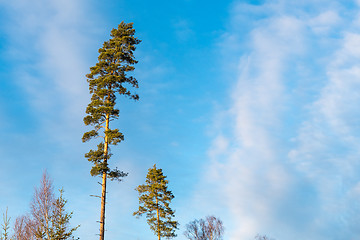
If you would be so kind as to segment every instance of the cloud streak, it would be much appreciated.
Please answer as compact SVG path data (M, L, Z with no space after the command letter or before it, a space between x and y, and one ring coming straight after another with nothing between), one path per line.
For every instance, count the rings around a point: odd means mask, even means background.
M359 35L351 31L356 21L356 16L346 19L340 17L331 3L329 9L319 8L316 4L308 3L301 5L295 12L292 5L280 1L275 3L256 6L239 4L237 9L251 9L249 15L267 13L262 19L257 21L247 35L248 51L241 53L238 76L235 86L232 90L232 106L224 112L226 116L221 123L214 123L222 126L209 151L211 163L201 187L203 195L207 191L223 196L220 200L228 210L228 215L224 215L229 222L228 235L229 239L251 239L258 233L268 234L278 239L357 239L360 233L354 226L359 222L359 207L355 204L359 191L359 131L360 114L357 107L360 96L359 45ZM223 41L234 44L226 47L229 49L238 49L235 39L240 39L236 22L245 18L243 10L233 13L231 28ZM314 74L314 84L301 77L303 68ZM341 41L331 41L334 30L342 28ZM311 15L301 10L312 5L316 10ZM314 50L313 45L320 45L326 42L326 48ZM224 51L231 56L226 58L234 59L234 52ZM215 190L210 190L204 186L217 186ZM303 95L309 96L316 95L304 100Z
M87 55L83 46L90 44L87 30L80 30L90 25L84 14L81 2L67 1L62 1L60 5L57 1L46 1L37 0L32 2L20 1L15 1L9 4L5 5L9 13L9 23L6 31L11 40L7 50L11 60L18 63L14 72L17 85L26 93L26 100L33 111L37 112L38 120L48 133L47 129L61 129L55 126L63 125L65 129L76 129L79 125L83 110L88 96L86 82L84 76L90 63L85 59ZM61 136L66 136L61 131L56 134L50 134L64 140Z
M75 205L79 205L88 200L88 195L92 190L79 187L86 186L88 171L87 161L83 160L84 146L81 145L81 137L83 130L82 120L89 95L85 75L91 65L88 47L95 44L94 39L90 37L96 30L99 23L94 24L95 12L91 20L86 17L87 5L81 1L50 1L36 0L31 2L25 1L0 2L5 14L7 24L1 29L6 37L6 54L9 67L8 72L10 77L6 79L16 92L15 102L21 102L21 108L17 105L15 116L8 117L9 111L4 113L6 118L15 120L8 123L11 134L2 145L1 152L4 167L1 172L2 178L6 184L0 188L9 188L4 194L6 201L1 204L9 204L9 211L16 215L27 211L27 202L32 194L32 186L36 185L43 169L47 168L58 184L64 187L66 192L77 192L72 194L80 199L69 202L69 208ZM91 238L94 232L90 232L97 224L94 220L91 227L85 226L79 230L80 234ZM14 173L8 169L15 169L24 177L12 180L11 189L8 184ZM74 222L78 221L77 214L85 208L80 206L74 215ZM97 47L91 49L94 56L94 61ZM6 207L0 204L0 208Z
M323 228L331 232L331 227L336 226L341 230L337 232L336 239L343 239L345 235L349 239L359 238L360 233L353 225L359 222L359 209L355 203L359 197L358 192L359 174L359 142L360 138L359 129L360 114L355 104L360 101L359 91L360 87L360 55L357 49L360 35L345 31L340 47L332 56L333 61L327 66L328 83L321 89L319 98L311 105L311 113L308 120L304 121L297 138L298 147L290 151L289 156L291 160L295 162L297 167L312 181L317 190L318 197L321 202L320 212L318 216L318 224Z

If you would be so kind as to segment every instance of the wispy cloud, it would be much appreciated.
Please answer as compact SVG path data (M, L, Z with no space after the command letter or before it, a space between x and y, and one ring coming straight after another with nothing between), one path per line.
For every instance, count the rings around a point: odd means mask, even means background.
M14 79L19 87L26 93L26 99L31 109L39 116L38 120L44 126L43 130L50 129L55 130L57 126L63 125L65 129L70 129L78 126L77 121L83 114L85 103L88 97L85 75L90 61L85 58L89 55L83 46L91 44L88 37L92 33L86 27L90 25L90 21L86 17L82 3L78 1L46 1L37 0L32 2L16 1L4 5L9 17L6 31L9 38L8 54L10 61L17 63L14 72ZM63 129L56 134L50 135L61 137Z
M271 217L277 212L274 208L288 189L290 176L283 163L278 159L279 155L280 142L274 138L281 129L282 114L285 108L285 84L286 80L283 75L288 67L288 61L291 56L303 53L303 43L302 38L304 27L300 21L292 17L284 16L271 18L266 20L266 27L259 27L253 30L249 36L251 51L247 54L242 56L239 67L239 77L232 94L233 105L228 112L228 117L227 121L231 121L232 136L220 136L216 138L209 154L213 162L210 168L210 179L216 180L212 184L217 183L224 201L227 205L234 225L230 234L230 239L244 239L253 237L257 232L262 230L267 223L271 222Z
M180 42L185 42L195 37L195 33L194 32L191 28L190 22L184 19L181 19L174 22L173 26L175 31L175 34L177 38Z
M359 231L353 227L359 222L359 209L355 203L359 187L359 165L357 160L360 156L359 147L359 126L360 118L358 109L360 80L358 45L359 35L350 31L356 22L356 17L343 19L332 6L339 5L333 1L326 9L310 2L301 5L295 10L292 4L280 1L254 6L243 4L236 5L251 10L248 17L252 14L264 16L261 20L256 21L246 34L247 50L240 51L238 40L244 37L236 23L239 19L243 21L247 15L243 10L233 11L230 27L223 40L229 59L236 59L235 52L239 60L237 80L232 90L232 106L223 112L226 116L221 123L214 123L222 126L209 151L210 165L200 189L203 195L208 191L223 196L215 200L224 204L228 210L227 220L229 221L228 235L230 239L250 239L257 233L267 233L279 239L343 239L354 239L359 236ZM302 78L301 68L314 72L314 84ZM300 96L310 89L315 96L310 104ZM341 28L340 41L331 39L330 34L334 34L334 29ZM315 49L311 46L323 43L327 37L327 44L320 49ZM310 6L314 7L313 13L306 13L302 9Z
M328 82L320 91L320 95L317 101L312 104L309 119L304 122L297 138L298 147L290 151L290 158L305 175L310 178L316 188L321 204L317 223L320 227L331 231L331 226L337 226L341 230L337 232L336 239L340 239L346 236L352 239L360 236L360 232L352 226L359 221L359 209L355 203L358 196L358 187L360 179L359 173L360 139L359 129L360 114L356 103L360 101L360 70L359 66L360 56L358 49L359 34L345 32L339 49L330 57L334 60L326 67Z
M83 158L81 139L83 125L82 121L88 96L88 89L85 77L93 54L95 61L98 46L92 48L91 53L86 47L94 45L92 37L98 26L91 21L97 18L94 12L92 20L86 17L87 5L81 1L50 1L36 0L34 1L8 1L0 3L7 24L0 27L6 41L4 54L9 68L7 69L9 78L5 79L11 86L16 85L11 91L16 91L16 98L6 102L9 106L13 100L19 104L11 117L5 111L5 120L14 119L7 124L12 133L0 149L3 167L1 171L2 179L6 185L0 184L0 188L7 188L3 191L6 201L1 201L0 206L3 210L3 204L7 204L14 217L19 214L27 211L28 201L31 197L33 185L37 184L40 175L44 168L48 168L60 186L64 186L66 192L70 192L77 188L76 196L88 195L85 190L73 184L75 176L83 175L88 176L88 168L75 168L78 164L88 166ZM16 169L24 178L13 179L9 187L12 172L8 169ZM16 141L16 145L9 144ZM74 147L71 151L68 146Z
M315 33L320 34L324 34L328 33L330 29L332 29L334 25L336 25L340 22L341 18L339 16L335 11L329 10L328 10L316 16L309 20L309 25Z

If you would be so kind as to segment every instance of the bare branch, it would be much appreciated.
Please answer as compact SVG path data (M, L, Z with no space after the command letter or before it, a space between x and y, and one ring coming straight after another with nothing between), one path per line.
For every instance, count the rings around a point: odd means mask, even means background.
M186 225L186 230L183 234L190 240L221 240L224 232L224 229L223 224L221 220L213 216L207 216L205 219L195 220Z
M35 239L34 232L35 227L34 222L26 215L22 215L24 216L17 217L15 221L14 228L13 227L14 231L13 239L16 240L33 240Z
M92 197L96 197L101 198L101 196L95 195L89 195Z

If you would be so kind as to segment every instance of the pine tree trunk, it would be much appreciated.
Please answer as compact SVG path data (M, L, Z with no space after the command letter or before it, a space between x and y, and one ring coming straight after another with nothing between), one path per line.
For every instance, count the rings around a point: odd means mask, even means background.
M158 199L156 196L156 204L157 210L156 208L157 212L157 222L158 224L157 223L158 233L158 240L160 240L160 225L159 212Z
M100 240L104 240L105 222L105 213L106 195L106 185L107 175L104 171L102 181L102 187L101 204L101 208L100 225Z
M105 224L105 215L106 195L106 187L107 173L105 172L103 172L102 183L102 188L101 203L101 207L100 226L100 240L104 240ZM105 134L104 153L105 157L104 161L105 165L107 163L108 145L108 138ZM105 130L106 132L109 128L109 114L106 115L106 121Z

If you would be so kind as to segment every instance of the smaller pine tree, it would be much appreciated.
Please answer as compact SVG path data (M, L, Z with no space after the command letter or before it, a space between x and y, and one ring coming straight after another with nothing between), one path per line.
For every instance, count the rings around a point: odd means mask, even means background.
M158 236L158 240L162 237L171 238L176 237L175 231L178 227L178 222L171 219L175 216L174 214L175 212L171 209L169 205L174 196L171 191L167 190L168 181L163 174L162 169L157 169L156 164L151 168L149 170L146 179L146 183L143 185L139 185L136 189L139 193L139 207L138 211L134 212L133 215L138 217L145 213L147 218L147 222L154 234Z
M3 213L3 223L1 225L2 231L0 233L0 240L9 240L9 235L10 221L10 217L8 217L8 210L7 208L5 213Z
M60 195L53 203L52 215L51 222L52 227L50 230L50 234L52 239L58 240L75 239L73 235L73 232L77 230L80 226L79 224L78 226L73 228L69 227L69 222L72 216L73 212L67 213L65 209L65 206L67 202L68 201L63 198L63 189L59 189Z

